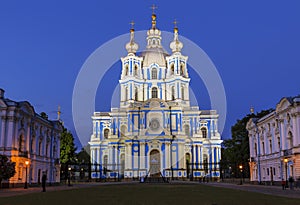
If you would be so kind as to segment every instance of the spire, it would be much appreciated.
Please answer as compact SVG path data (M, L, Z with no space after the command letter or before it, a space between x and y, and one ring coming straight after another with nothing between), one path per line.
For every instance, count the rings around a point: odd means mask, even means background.
M147 49L154 48L162 48L161 43L161 31L157 29L156 24L156 18L155 9L157 9L158 8L154 5L151 6L153 7L149 7L152 9L152 17L151 15L152 21L152 26L147 32Z
M57 118L58 121L62 120L60 119L61 113L61 109L60 105L58 105Z
M183 47L183 46L182 42L179 41L178 36L178 30L177 23L178 23L175 19L174 21L174 38L172 42L170 43L170 47L173 53L177 52L181 52L181 50Z
M128 51L129 55L130 53L135 54L139 47L137 43L135 43L134 38L134 26L135 24L133 20L130 24L131 24L130 35L130 42L126 44L126 50Z
M152 29L156 29L156 18L155 9L159 8L153 4L150 8L152 9Z

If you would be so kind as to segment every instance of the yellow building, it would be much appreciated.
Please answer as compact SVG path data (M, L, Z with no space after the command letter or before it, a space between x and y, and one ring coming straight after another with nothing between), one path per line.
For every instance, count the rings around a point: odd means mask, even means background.
M32 105L28 101L17 102L4 97L4 90L0 88L0 154L6 155L11 161L16 162L15 171L16 169L16 174L8 181L3 181L2 184L9 184L10 187L23 185L26 181L30 184L41 183L42 174L46 172L47 178L47 182L52 183L60 182L60 168L59 164L60 150L60 134L62 131L62 126L57 119L57 121L52 121L44 118L36 113Z

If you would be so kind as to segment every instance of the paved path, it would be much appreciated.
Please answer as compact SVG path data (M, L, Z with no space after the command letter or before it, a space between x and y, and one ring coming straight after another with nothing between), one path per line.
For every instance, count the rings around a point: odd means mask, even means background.
M255 192L272 195L287 197L292 198L300 198L300 189L296 189L292 190L288 189L284 190L283 191L281 186L274 186L256 185L246 184L240 185L228 183L203 183L206 185L211 186L228 188L232 189L236 189L246 191Z

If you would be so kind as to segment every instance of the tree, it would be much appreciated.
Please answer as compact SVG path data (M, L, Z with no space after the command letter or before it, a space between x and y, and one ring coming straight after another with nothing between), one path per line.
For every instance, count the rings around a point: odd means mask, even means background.
M1 187L2 180L7 180L12 177L13 177L16 172L15 169L15 162L13 162L9 161L8 157L5 155L0 155L0 189Z
M90 153L89 155L90 146L88 145L83 148L81 150L78 154L77 152L77 160L79 164L89 163L90 161Z
M71 132L70 132L65 128L63 128L63 131L61 135L60 148L60 160L62 164L74 163L76 158L76 153L75 153L77 148L75 146L74 142L74 138Z
M247 132L246 126L247 122L252 118L260 118L274 111L272 108L267 110L262 110L261 112L254 114L249 114L240 120L237 120L236 124L231 127L232 138L224 141L222 145L222 153L221 166L223 170L228 170L231 168L231 173L235 177L239 177L240 175L239 165L243 165L243 173L244 177L249 177L249 160L250 156L249 145L248 130Z

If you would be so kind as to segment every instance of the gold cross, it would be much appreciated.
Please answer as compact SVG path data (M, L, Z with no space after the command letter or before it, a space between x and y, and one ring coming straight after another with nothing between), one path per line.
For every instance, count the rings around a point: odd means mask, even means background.
M135 24L135 22L133 20L129 23L131 24L131 28L133 29Z
M155 9L158 9L157 5L156 7L155 4L154 4L150 7L152 9L152 13L153 15L155 13Z
M180 22L176 21L176 18L173 22L175 28L177 28L177 24Z

